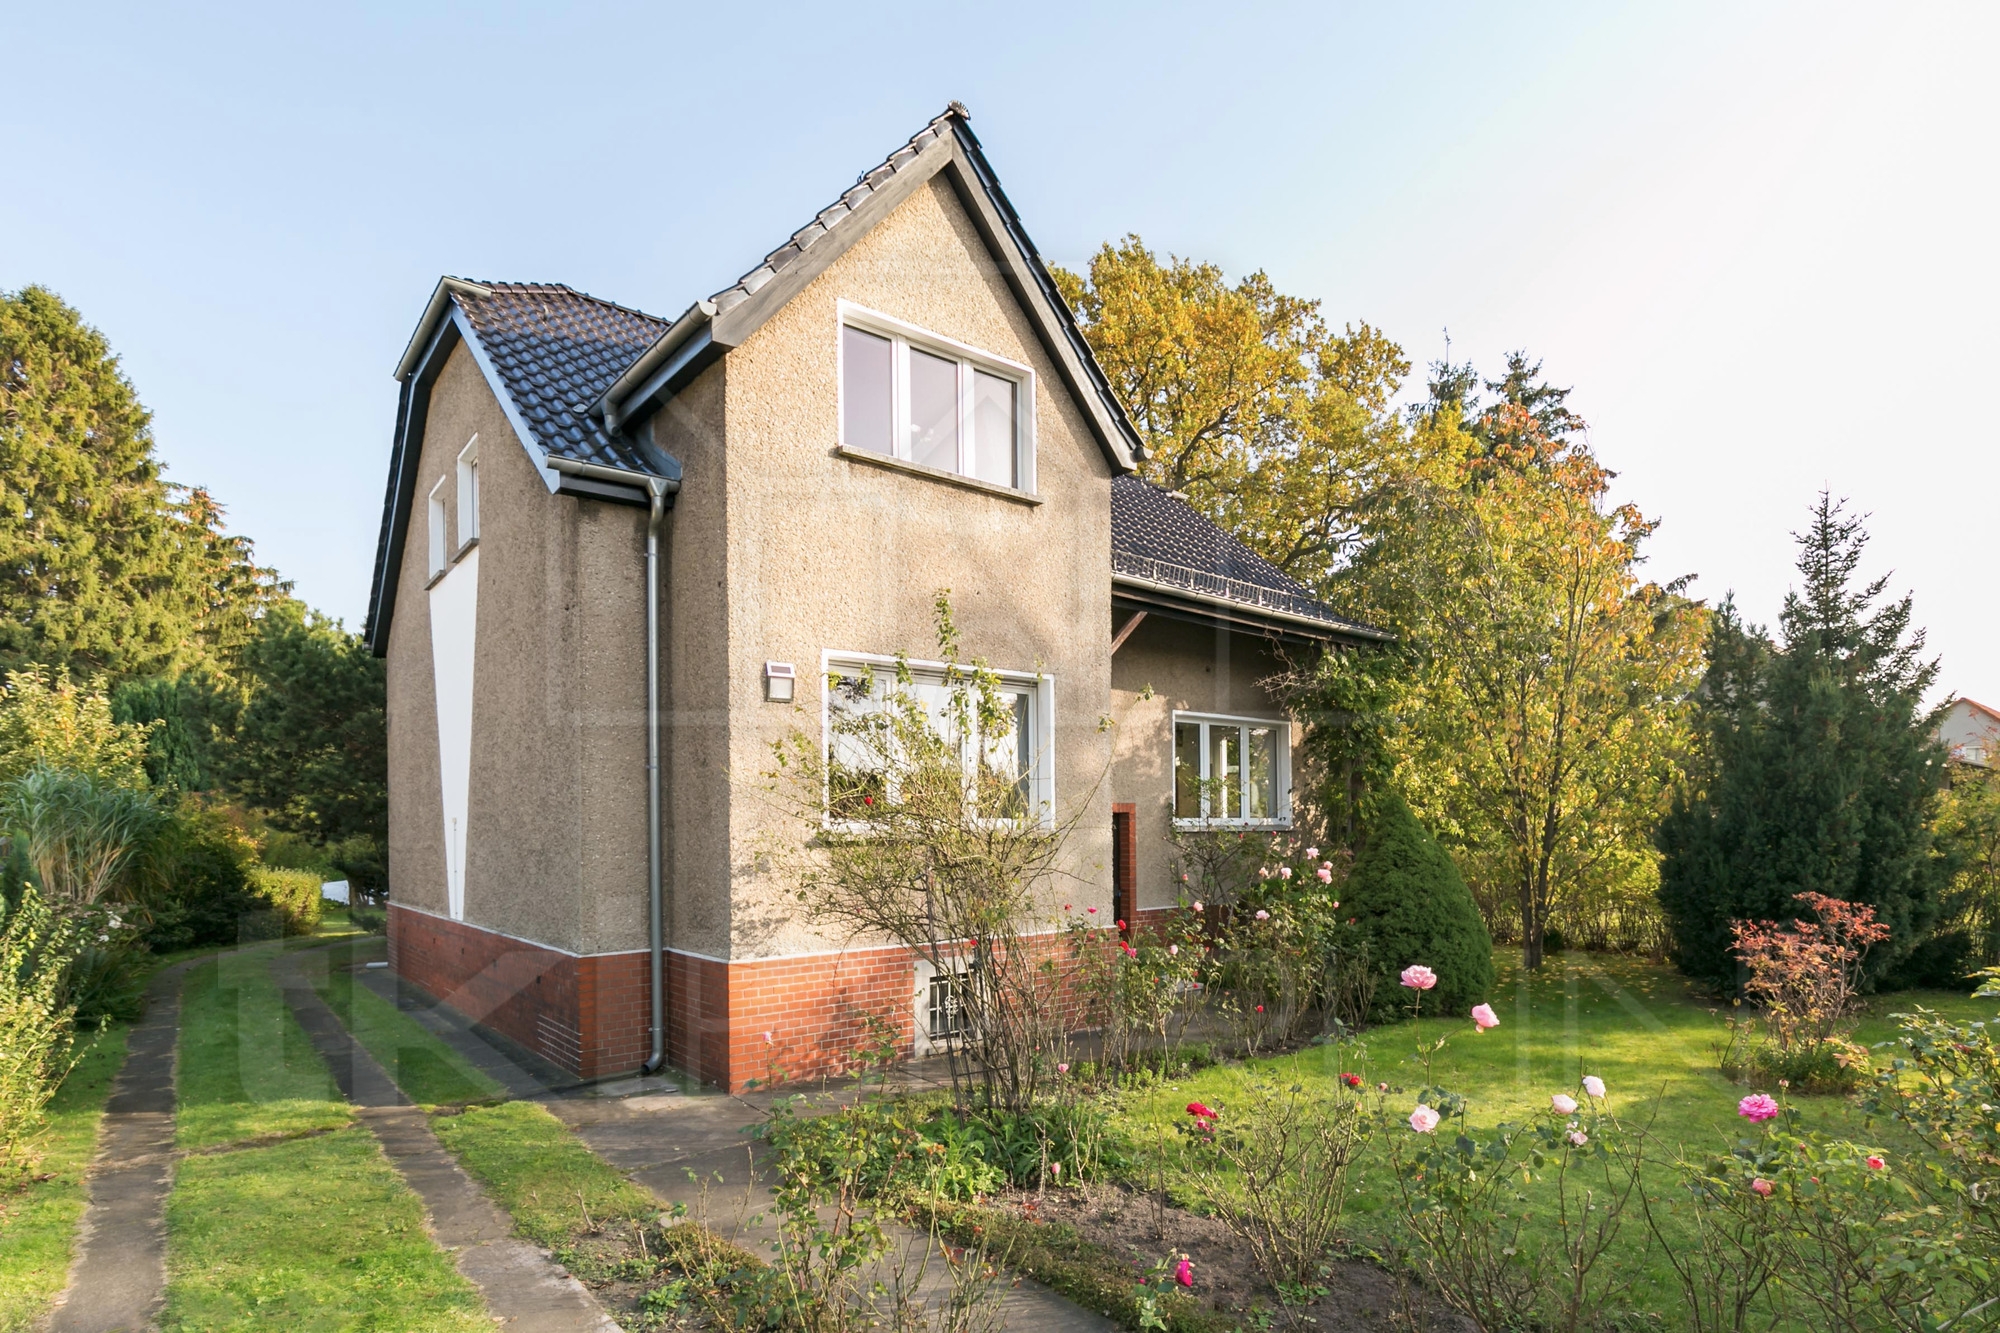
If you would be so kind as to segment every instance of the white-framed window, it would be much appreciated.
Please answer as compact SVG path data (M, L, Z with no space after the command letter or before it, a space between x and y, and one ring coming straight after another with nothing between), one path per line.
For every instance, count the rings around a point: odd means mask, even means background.
M1053 745L1054 681L1044 674L1014 671L994 672L999 716L983 723L975 716L962 721L953 715L953 687L947 684L942 662L909 662L910 685L935 734L958 754L969 785L1004 803L1013 814L1051 823L1055 803ZM896 739L881 720L886 701L902 686L895 658L871 654L828 653L822 663L823 736L829 784L829 822L860 827L868 823L868 806L895 799Z
M475 434L457 457L457 510L459 547L464 547L479 537L479 503L478 436Z
M1034 372L1028 367L842 301L840 305L840 427L842 445L1020 490L1034 490Z
M946 1049L972 1035L972 1010L968 994L978 964L971 959L949 960L943 971L928 960L919 958L915 965L916 1053L921 1056Z
M1173 715L1172 758L1174 819L1178 823L1214 823L1279 826L1290 823L1290 724L1283 720L1177 713Z
M441 477L429 494L427 512L427 534L429 575L434 578L448 566L450 548L448 542L446 497L447 481Z

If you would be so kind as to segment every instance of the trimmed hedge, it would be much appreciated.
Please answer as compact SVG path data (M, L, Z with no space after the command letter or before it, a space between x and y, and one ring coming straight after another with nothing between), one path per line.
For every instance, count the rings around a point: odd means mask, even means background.
M1410 1015L1418 992L1399 986L1398 974L1413 963L1429 967L1439 976L1436 988L1422 993L1422 1013L1465 1016L1473 1005L1487 1001L1493 981L1492 940L1480 912L1450 856L1400 799L1386 798L1341 893L1342 909L1366 929L1371 966L1378 978L1370 1015L1372 1022L1390 1022Z
M283 933L287 936L313 935L318 930L322 917L321 875L316 871L271 868L260 866L248 870L247 878L250 891L268 902L278 913L283 923Z

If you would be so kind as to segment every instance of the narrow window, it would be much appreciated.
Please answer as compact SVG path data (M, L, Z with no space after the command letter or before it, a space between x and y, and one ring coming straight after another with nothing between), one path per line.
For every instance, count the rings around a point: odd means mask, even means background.
M887 796L888 747L887 723L873 676L865 668L850 674L835 672L828 676L828 755L827 772L829 817L857 821L881 813L879 808Z
M1198 723L1176 723L1174 741L1174 813L1177 818L1196 819L1202 817L1201 785L1203 766L1202 726Z
M1210 725L1210 758L1207 792L1210 817L1227 820L1243 818L1241 794L1242 762L1242 731L1238 727Z
M959 440L958 363L912 347L909 352L909 457L912 462L949 471L959 471Z
M1266 725L1246 728L1249 743L1245 760L1245 817L1251 820L1267 820L1276 817L1277 765L1276 728Z
M983 480L1011 487L1018 485L1016 437L1016 398L1018 386L1012 381L983 370L973 372L973 441L971 475Z
M479 534L478 439L476 434L459 454L457 469L458 539L461 548L477 539Z
M851 327L842 327L842 378L843 442L849 447L887 454L894 454L894 427L893 344L890 339Z
M429 494L427 527L429 575L435 577L447 567L449 549L447 540L446 517L446 481L441 478Z

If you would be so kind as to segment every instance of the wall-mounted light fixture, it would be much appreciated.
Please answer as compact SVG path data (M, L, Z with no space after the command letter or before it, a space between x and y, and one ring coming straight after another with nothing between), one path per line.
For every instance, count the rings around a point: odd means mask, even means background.
M796 674L793 663L766 661L764 668L766 699L772 702L792 702L794 697Z

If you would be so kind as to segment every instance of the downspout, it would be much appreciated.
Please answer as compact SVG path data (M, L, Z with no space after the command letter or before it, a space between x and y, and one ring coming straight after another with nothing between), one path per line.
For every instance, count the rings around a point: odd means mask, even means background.
M650 1054L642 1067L642 1073L653 1074L665 1065L665 1006L659 682L660 627L659 622L659 541L670 496L668 480L648 477L647 483L650 505L646 544L646 692L649 914Z

